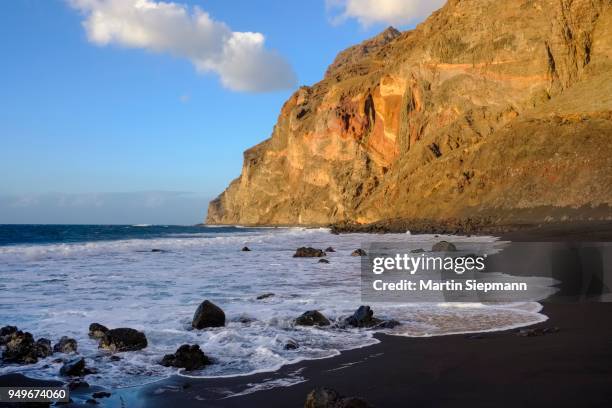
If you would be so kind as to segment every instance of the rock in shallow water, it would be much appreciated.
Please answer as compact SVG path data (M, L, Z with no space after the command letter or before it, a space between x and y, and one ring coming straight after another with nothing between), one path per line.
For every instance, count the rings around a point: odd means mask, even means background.
M325 252L336 252L333 247L329 246L331 247L327 247L325 250Z
M323 250L310 247L301 247L296 250L296 251L293 257L322 257L326 256L326 254Z
M55 352L59 352L69 354L67 353L72 353L77 351L77 344L76 340L72 338L68 338L67 336L63 336L59 341L59 342L54 345L53 350Z
M266 293L261 295L260 295L255 299L260 300L262 300L267 298L272 297L276 294L272 293Z
M365 328L380 328L378 329L388 328L386 329L392 328L400 324L397 320L384 320L373 317L374 313L370 306L366 306L362 305L355 311L353 315L345 319L345 323L349 325L354 327Z
M85 362L84 358L80 357L76 357L65 362L60 370L60 375L65 376L70 376L74 377L81 376L85 373Z
M5 326L1 328L0 329L0 346L6 344L9 340L12 334L18 331L18 328L15 326Z
M245 246L241 249L241 251L246 252L250 252L251 250L249 247Z
M100 339L104 337L104 334L110 330L106 327L98 323L91 323L89 327L89 334L88 332L89 337L96 339Z
M205 300L200 304L195 313L192 322L192 327L196 329L203 329L209 327L221 327L225 325L225 314L221 308L209 301Z
M351 253L351 256L367 256L367 255L366 251L360 248L357 249Z
M323 258L319 260L318 263L323 263L328 264L331 262L328 260Z
M325 326L330 325L330 321L321 313L316 310L312 310L304 313L295 320L295 325L312 326Z
M198 345L190 345L187 344L180 346L174 354L168 354L164 356L160 363L162 365L168 367L184 368L189 371L199 369L211 363L208 357L203 352Z
M38 352L36 344L31 333L17 330L8 335L5 345L5 350L3 351L2 358L4 362L7 362L23 364L30 364L38 362Z
M100 341L99 348L107 349L113 352L134 351L146 348L148 344L146 337L144 333L131 328L119 328L108 330Z
M53 354L53 351L50 340L45 338L39 338L36 342L36 344L37 356L43 358L47 357Z
M453 252L457 250L455 245L449 242L445 241L440 241L432 246L432 252Z

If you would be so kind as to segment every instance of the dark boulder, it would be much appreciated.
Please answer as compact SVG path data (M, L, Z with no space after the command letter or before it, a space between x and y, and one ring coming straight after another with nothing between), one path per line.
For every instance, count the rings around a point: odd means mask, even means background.
M245 246L241 249L241 251L246 252L252 251L251 250L249 247Z
M9 340L12 334L18 331L18 328L15 326L5 326L1 328L0 329L0 346L5 345Z
M285 343L283 347L286 350L294 350L299 348L299 344L296 340L292 339L288 339Z
M316 310L312 310L304 313L295 320L295 325L312 326L325 326L330 325L330 321L322 314Z
M43 358L47 357L53 354L53 351L50 340L45 338L39 338L36 342L37 357Z
M330 262L330 261L324 258L323 258L319 260L318 263L322 263L329 264Z
M30 364L38 362L38 353L35 341L31 333L18 330L8 336L8 339L5 344L5 350L3 351L2 358L4 362L8 362L24 364Z
M341 398L340 394L333 389L323 388L316 388L310 392L307 396L304 408L334 408Z
M100 341L99 348L110 350L112 352L134 351L146 348L148 344L145 334L137 330L130 328L115 328L107 331L104 336Z
M296 251L293 257L322 257L326 256L326 254L323 250L310 247L301 247L296 250Z
M85 374L85 362L84 358L80 357L76 357L69 360L64 363L60 370L60 375L65 376L77 377Z
M59 341L59 342L54 345L53 350L55 352L68 353L72 353L77 351L77 344L76 340L72 338L68 338L67 336L63 336Z
M111 396L111 394L110 392L102 391L97 391L99 392L94 392L92 395L92 397L98 399L103 398L107 398Z
M198 345L190 345L187 344L180 346L174 354L168 354L164 356L160 363L162 366L171 367L184 368L189 371L199 369L211 363L209 359L202 351Z
M316 388L308 394L303 408L372 408L372 406L366 401L360 398L354 397L343 397L335 390L327 388Z
M336 252L333 247L329 246L331 247L327 247L325 250L325 252Z
M221 327L225 325L225 314L222 309L217 306L211 302L205 299L198 307L194 315L192 322L192 327L196 329L203 329L209 327Z
M366 251L360 248L358 249L357 249L351 253L351 256L367 256L367 255Z
M272 297L276 294L272 293L266 293L261 295L260 295L255 299L260 300L262 300L267 298Z
M445 241L440 241L432 246L432 252L453 252L457 250L455 245L449 242Z
M89 388L90 384L82 379L72 379L74 380L70 380L68 384L68 388L72 391L73 390L80 389Z
M89 327L89 334L88 332L89 337L96 339L100 339L104 337L104 334L110 330L106 327L98 323L91 323Z
M386 329L390 329L400 324L401 323L393 319L389 320L383 320L378 318L372 317L374 313L370 306L366 306L362 305L355 311L353 315L345 319L345 323L351 326L356 327L363 328Z
M356 310L352 316L346 318L345 322L349 325L356 327L373 327L383 322L381 320L373 317L374 311L368 306L364 306L362 305Z

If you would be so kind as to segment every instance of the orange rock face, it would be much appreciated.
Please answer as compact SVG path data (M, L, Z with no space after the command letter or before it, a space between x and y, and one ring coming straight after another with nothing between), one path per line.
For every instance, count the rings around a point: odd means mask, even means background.
M340 53L320 83L297 90L282 108L271 138L245 152L242 173L210 206L206 222L221 224L286 224L319 225L342 221L367 222L400 217L438 219L485 214L517 214L533 208L603 206L609 209L612 199L612 4L605 0L531 0L508 2L493 0L452 0L414 30L402 33L390 28L374 38Z

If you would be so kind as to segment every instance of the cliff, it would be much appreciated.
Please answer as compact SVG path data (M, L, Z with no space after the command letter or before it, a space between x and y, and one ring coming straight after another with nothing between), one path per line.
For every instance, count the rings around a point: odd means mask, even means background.
M575 209L599 209L598 216L609 217L612 196L612 0L452 0L413 30L401 33L391 27L374 38L341 52L318 84L298 89L285 103L270 138L245 152L242 173L221 195L209 204L207 224L326 224L338 222L366 223L393 218L442 220L492 216L495 223L529 216L545 220L549 209L568 209L567 215L588 214Z

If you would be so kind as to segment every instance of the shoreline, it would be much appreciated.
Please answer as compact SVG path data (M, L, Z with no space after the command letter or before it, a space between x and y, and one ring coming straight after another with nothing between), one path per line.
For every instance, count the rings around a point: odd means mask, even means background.
M549 303L541 310L549 319L528 327L538 329L558 327L560 331L538 336L517 336L517 329L473 334L458 334L428 337L408 337L374 334L379 343L342 352L337 356L316 360L308 360L284 366L276 371L237 377L196 379L178 375L142 386L113 390L109 398L99 399L100 406L161 407L172 405L189 408L198 406L225 407L263 406L270 407L302 407L308 393L316 387L330 387L345 395L362 397L376 407L411 405L420 406L498 406L505 407L528 406L603 406L612 399L612 389L608 386L612 381L612 321L608 318L612 312L612 303L579 303L571 304ZM72 396L83 401L98 387L72 390ZM0 376L0 385L6 385L18 379L16 375ZM91 406L84 403L73 403L65 406ZM513 392L504 392L504 399L498 398L502 390ZM38 384L37 380L29 380L28 384Z
M205 401L210 401L210 406L227 407L262 406L295 407L303 406L307 393L315 387L330 387L345 395L363 397L376 407L401 406L408 401L417 406L551 406L595 406L612 400L612 390L608 386L612 378L612 349L608 346L612 335L612 323L608 318L612 310L612 303L584 303L580 304L546 304L542 312L549 317L546 321L530 326L532 328L559 327L559 332L536 337L521 337L516 335L517 329L476 334L462 334L428 337L406 337L375 334L380 343L361 348L345 351L335 357L317 360L310 360L286 366L274 373L260 373L248 377L219 379L193 379L175 376L161 382L142 387L135 397L141 401L143 407L160 407L176 404L182 407L200 406ZM227 398L217 395L240 387L240 383L263 384L292 376L304 379L291 386L259 391ZM498 392L501 387L511 387L514 392L500 401ZM495 367L495 376L491 377L491 367ZM538 382L540 387L533 387L532 381Z
M162 407L175 404L182 407L199 407L204 402L213 407L270 406L286 407L303 406L307 394L316 387L330 387L344 395L362 397L377 407L404 405L407 400L419 406L471 406L598 406L612 400L612 391L604 385L612 383L612 311L612 303L544 303L541 312L549 319L526 327L541 329L559 327L561 331L533 337L516 336L517 328L502 330L422 337L404 337L378 333L373 335L378 343L344 351L335 356L322 359L306 360L286 365L277 370L229 377L197 378L177 374L165 379L139 386L112 390L109 398L98 399L99 406ZM515 231L502 235L501 239L516 241L583 241L609 239L612 228L612 222L587 223L580 228L556 224L543 228ZM18 374L0 375L0 386L15 385L30 386L54 383L30 379ZM93 386L78 388L70 392L75 402L65 406L92 406L85 402L93 392L107 390ZM499 390L511 388L516 391L502 401L498 401Z

